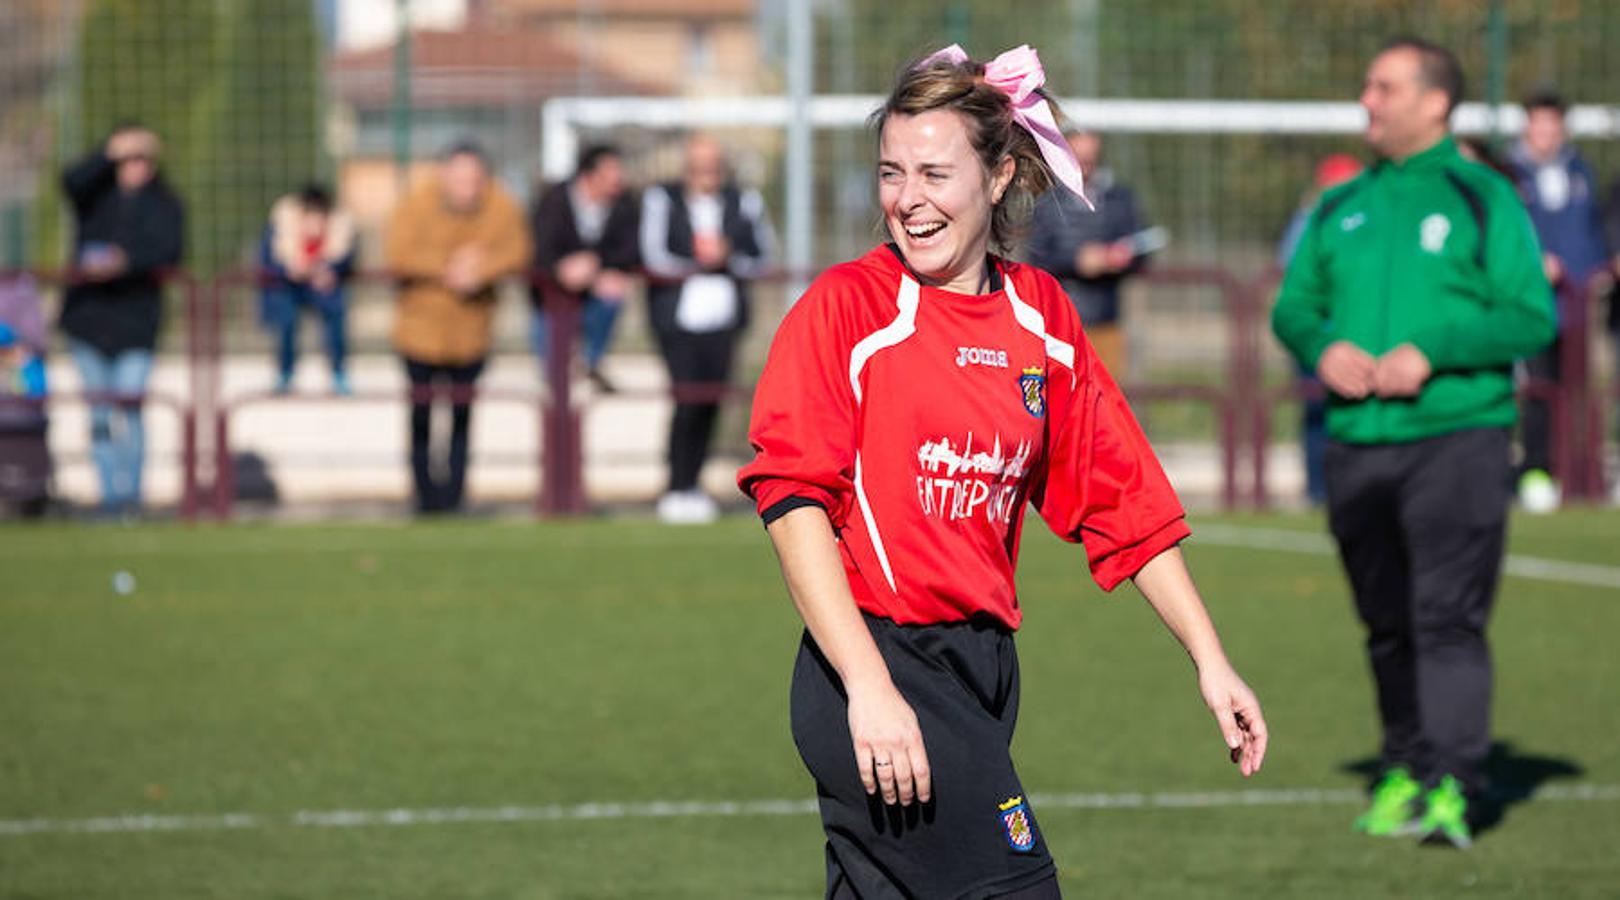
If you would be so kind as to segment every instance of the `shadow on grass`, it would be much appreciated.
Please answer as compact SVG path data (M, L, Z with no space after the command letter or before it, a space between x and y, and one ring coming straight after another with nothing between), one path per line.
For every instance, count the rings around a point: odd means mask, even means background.
M1584 768L1571 759L1521 752L1512 742L1494 742L1485 766L1490 785L1484 796L1471 806L1470 816L1476 837L1498 825L1511 807L1530 799L1538 788L1553 780L1574 778L1583 774ZM1380 759L1373 757L1354 760L1344 763L1342 769L1362 776L1370 789L1382 772Z

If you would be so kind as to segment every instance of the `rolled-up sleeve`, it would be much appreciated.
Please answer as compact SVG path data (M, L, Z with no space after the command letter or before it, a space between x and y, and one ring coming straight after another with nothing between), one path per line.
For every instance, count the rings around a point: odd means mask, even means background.
M1189 536L1184 509L1119 388L1096 359L1094 352L1081 334L1076 345L1076 373L1053 369L1048 388L1051 411L1047 467L1031 498L1048 526L1062 539L1083 544L1094 580L1107 591L1135 574L1153 558Z
M784 320L775 337L755 394L748 436L756 457L738 473L739 490L753 499L761 515L795 496L824 507L836 529L847 520L852 500L856 433L855 401L847 376L847 353L839 352L843 344L827 290L814 284Z

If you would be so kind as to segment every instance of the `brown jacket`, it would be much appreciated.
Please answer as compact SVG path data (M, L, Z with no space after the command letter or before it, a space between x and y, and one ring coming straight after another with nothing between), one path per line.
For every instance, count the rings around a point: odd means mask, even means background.
M445 208L436 181L430 180L414 188L392 216L386 242L386 264L401 278L393 340L397 351L411 359L429 364L464 365L480 360L489 353L496 296L493 283L503 278L527 273L532 259L532 241L518 204L492 181L477 212L462 215ZM472 295L457 294L440 283L453 252L468 243L482 249L481 289Z

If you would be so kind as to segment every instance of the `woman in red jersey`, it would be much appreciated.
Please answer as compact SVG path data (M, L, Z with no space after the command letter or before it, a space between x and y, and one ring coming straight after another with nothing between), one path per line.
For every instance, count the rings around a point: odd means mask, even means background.
M1020 687L1012 634L1022 620L1013 580L1024 506L1031 502L1059 537L1083 544L1095 579L1107 589L1130 577L1193 659L1202 694L1245 777L1260 769L1268 736L1257 699L1230 665L1176 545L1189 534L1182 508L1118 388L1098 361L1066 296L1051 275L1002 258L1035 197L1055 181L1079 193L1079 173L1055 124L1035 52L1024 46L981 64L952 46L908 69L873 121L879 136L878 192L891 242L819 276L781 325L757 390L749 434L758 455L739 475L739 485L757 504L806 627L791 689L794 741L816 781L825 825L828 897L1058 897L1055 868L1009 754Z

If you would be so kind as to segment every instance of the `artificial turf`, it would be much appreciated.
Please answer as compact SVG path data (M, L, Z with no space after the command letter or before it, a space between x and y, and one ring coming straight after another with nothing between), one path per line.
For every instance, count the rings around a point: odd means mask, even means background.
M467 522L328 526L5 528L0 539L0 898L312 898L817 897L821 891L820 827L812 814L632 818L334 828L289 825L296 811L569 806L593 802L807 800L813 795L787 732L787 680L799 631L761 528L745 518L687 530L620 518L568 523ZM1195 519L1188 555L1236 663L1260 693L1275 737L1264 772L1247 783L1234 772L1198 699L1189 665L1130 587L1105 598L1087 579L1081 555L1030 525L1022 563L1024 708L1014 754L1071 897L1613 897L1620 888L1620 653L1620 589L1506 579L1492 629L1498 670L1496 777L1504 787L1611 785L1598 799L1511 801L1469 854L1352 836L1346 803L1170 808L1040 808L1041 794L1361 788L1377 735L1358 629L1333 557L1197 543L1198 521L1320 532L1311 517ZM1514 552L1574 562L1620 565L1620 514L1579 511L1514 522ZM4 833L4 823L127 815L188 816L224 813L263 815L260 827L96 833ZM118 571L135 576L133 593L113 589Z

